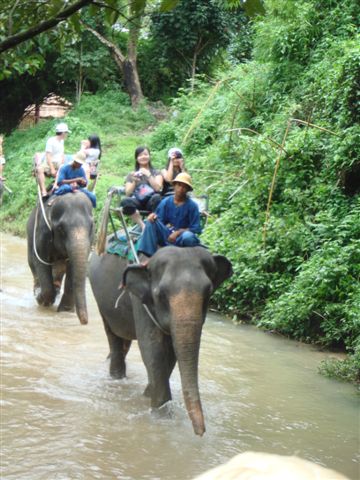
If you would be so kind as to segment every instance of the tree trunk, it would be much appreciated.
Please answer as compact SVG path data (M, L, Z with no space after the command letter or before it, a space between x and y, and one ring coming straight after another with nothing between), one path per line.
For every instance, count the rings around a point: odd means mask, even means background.
M195 90L194 89L195 78L197 59L197 54L196 50L195 50L192 61L191 70L191 91Z
M35 123L36 125L39 121L40 117L40 104L37 102L36 101L35 108Z
M122 67L124 82L124 86L131 99L132 108L136 108L141 100L144 98L143 95L140 80L138 74L136 62L134 65L130 60L126 60L123 64L123 69Z
M83 77L82 60L83 46L81 42L80 46L79 59L79 74L78 79L76 83L76 93L77 103L80 104L82 94L83 86Z
M132 107L136 109L140 101L144 98L138 73L137 66L137 57L136 53L137 47L137 33L131 32L128 44L128 56L124 55L118 46L108 40L98 32L82 22L81 22L83 26L97 38L104 45L109 49L113 58L122 74L124 82L124 87L130 98Z

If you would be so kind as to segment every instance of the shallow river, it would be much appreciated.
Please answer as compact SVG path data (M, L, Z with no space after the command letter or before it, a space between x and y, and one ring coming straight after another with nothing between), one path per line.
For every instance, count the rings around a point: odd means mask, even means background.
M240 452L251 450L299 456L337 470L354 480L359 478L359 399L355 387L324 378L317 373L317 366L326 355L309 346L264 333L250 326L236 326L216 314L209 314L203 333L200 357L200 386L207 430L203 438L195 436L184 408L177 368L172 377L173 400L171 404L172 418L156 418L150 412L148 399L142 396L146 381L146 375L136 343L132 345L128 358L128 379L114 382L109 376L107 359L108 346L100 317L94 300L88 287L89 324L82 327L74 313L57 314L54 308L47 309L38 307L32 294L32 277L26 261L26 246L24 240L1 234L1 239L1 404L1 479L51 480L56 479L138 479L185 480L223 462Z

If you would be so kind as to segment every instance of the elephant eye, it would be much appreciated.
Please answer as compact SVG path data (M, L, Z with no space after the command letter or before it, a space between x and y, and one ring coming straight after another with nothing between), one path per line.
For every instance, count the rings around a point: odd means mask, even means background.
M64 236L65 236L65 232L64 228L60 225L56 227L56 231L59 235Z

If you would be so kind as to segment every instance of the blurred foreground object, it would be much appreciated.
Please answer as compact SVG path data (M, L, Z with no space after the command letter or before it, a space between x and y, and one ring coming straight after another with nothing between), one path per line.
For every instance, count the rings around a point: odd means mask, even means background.
M194 478L193 480L348 480L348 478L336 472L295 456L286 456L257 452L245 452L234 457L226 463L218 467L216 467Z

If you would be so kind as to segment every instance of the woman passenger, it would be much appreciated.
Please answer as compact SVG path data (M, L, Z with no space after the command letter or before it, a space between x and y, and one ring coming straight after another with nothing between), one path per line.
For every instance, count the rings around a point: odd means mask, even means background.
M161 200L160 192L162 191L163 183L163 178L160 171L153 168L150 158L150 150L144 146L138 146L135 151L135 170L127 175L125 183L125 191L126 197L122 200L120 204L123 209L124 214L131 216L132 220L140 226L143 231L144 223L138 210L144 210L153 212L156 208Z
M100 137L94 134L89 136L88 139L81 141L81 151L85 153L86 157L84 168L88 180L95 180L97 176L98 172L97 172L102 153L101 146Z
M172 194L174 192L174 188L172 182L179 173L186 172L185 164L182 152L179 148L175 147L168 150L168 160L165 170L164 168L161 172L164 180L164 184L163 188L162 195Z

